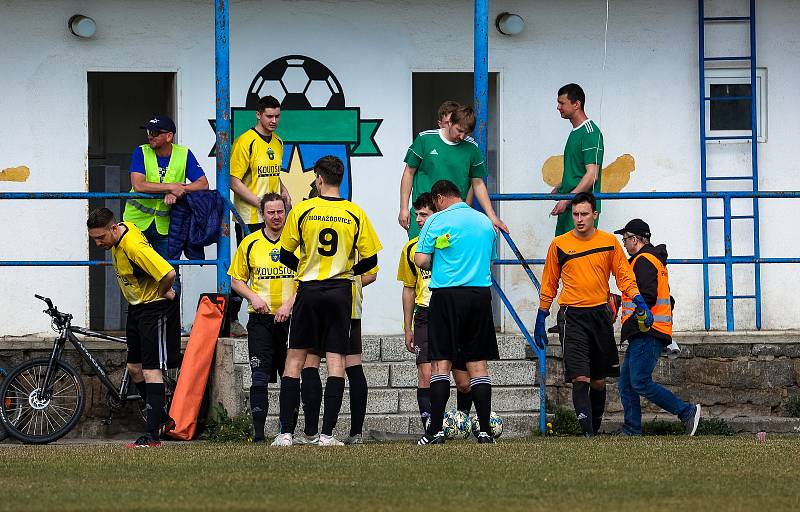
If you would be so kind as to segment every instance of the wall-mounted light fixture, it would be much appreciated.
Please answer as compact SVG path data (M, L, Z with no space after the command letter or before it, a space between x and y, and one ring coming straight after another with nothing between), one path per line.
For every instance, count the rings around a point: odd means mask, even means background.
M495 23L497 30L502 34L510 36L521 34L525 26L525 21L520 15L504 12L497 16Z
M69 18L68 22L68 26L72 34L80 38L91 38L96 34L97 26L95 20L87 16L76 14Z

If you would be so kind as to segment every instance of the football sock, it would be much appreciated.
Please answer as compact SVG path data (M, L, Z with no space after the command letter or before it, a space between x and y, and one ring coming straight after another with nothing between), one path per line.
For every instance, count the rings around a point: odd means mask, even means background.
M487 376L482 377L475 377L470 380L471 392L480 426L480 431L485 432L491 435L490 417L491 411L491 392L492 394L491 379Z
M289 377L282 377L279 399L279 413L281 433L294 433L300 398L300 379Z
M345 378L330 376L327 379L324 392L324 408L322 426L320 433L325 435L332 436L334 428L337 422L342 402L345 384Z
M147 394L147 390L146 383L143 379L141 382L134 382L136 388L141 398L144 402L146 402Z
M165 396L165 385L162 383L146 383L147 390L146 411L147 432L154 440L158 440L162 413L164 406Z
M584 436L591 437L594 433L592 423L591 403L589 397L589 391L590 387L587 382L578 381L574 381L572 391L573 403L576 415Z
M417 388L417 398L421 421L422 423L423 429L425 429L427 425L426 424L431 415L431 395L430 388Z
M365 418L367 405L368 385L365 376L362 365L357 365L346 368L346 372L349 385L351 420L350 436L354 436L362 433L364 420Z
M264 440L264 429L268 410L267 385L254 385L250 387L250 402L254 431L254 440Z
M430 383L431 409L431 419L426 434L431 437L442 430L442 426L444 414L450 391L450 381L448 375L432 375Z
M301 371L301 383L300 388L305 421L304 433L308 436L312 436L319 433L319 425L320 411L322 399L322 385L318 368L309 367L305 368Z
M472 407L473 399L471 392L464 393L458 390L456 395L457 403L457 410L461 411L469 415Z
M598 435L603 417L606 400L606 389L605 386L600 390L596 390L590 387L589 396L591 404L593 433Z

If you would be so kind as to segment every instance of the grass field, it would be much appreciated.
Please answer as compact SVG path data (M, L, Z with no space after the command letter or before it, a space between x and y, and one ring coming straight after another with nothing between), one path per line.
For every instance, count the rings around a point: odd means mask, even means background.
M511 440L484 447L469 441L422 448L407 444L371 444L360 447L328 448L313 447L273 448L261 445L195 443L134 450L111 444L34 446L0 446L1 510L251 510L274 511L446 510L454 507L475 510L617 511L684 510L767 511L800 509L800 437L771 437L763 444L750 437L726 437L564 438Z

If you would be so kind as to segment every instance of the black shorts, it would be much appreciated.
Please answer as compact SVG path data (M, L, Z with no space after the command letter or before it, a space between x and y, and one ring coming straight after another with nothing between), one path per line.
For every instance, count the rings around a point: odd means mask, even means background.
M346 356L357 355L361 355L363 351L362 342L361 319L351 319L351 324L348 347L347 348ZM308 352L324 359L325 357L325 352L312 349Z
M499 359L499 354L494 325L491 301L491 291L489 287L453 287L432 289L429 311L429 360L447 360L455 362L468 362Z
M162 300L154 302L128 306L126 334L128 348L127 363L141 364L143 369L151 370L176 368L179 364L180 342L180 317L178 301Z
M557 319L559 330L559 338L563 348L566 382L570 382L577 377L586 376L594 380L619 376L620 367L617 347L613 332L613 327L609 320L608 306L604 304L599 306L582 308L570 306L564 306L559 309Z
M352 281L344 279L333 279L324 281L301 282L298 288L290 322L289 337L289 349L304 349L319 353L331 352L344 355L348 353L350 339L352 304Z
M288 337L288 322L275 323L274 315L250 313L247 325L248 337L248 354L251 371L261 370L269 375L269 382L277 382L278 374L282 375L285 363Z
M416 364L430 363L429 355L428 330L428 319L429 313L427 307L422 307L418 306L413 319L414 325L414 343L416 355Z

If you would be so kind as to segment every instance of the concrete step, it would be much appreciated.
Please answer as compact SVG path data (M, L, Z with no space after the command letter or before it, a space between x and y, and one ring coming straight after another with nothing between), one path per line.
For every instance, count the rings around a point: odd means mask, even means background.
M415 434L422 435L423 431L420 418L415 414L394 414L390 415L368 414L365 418L363 433L367 435L370 430L403 434ZM500 415L504 422L504 430L503 437L517 437L531 435L538 427L538 415L519 413L507 413ZM341 415L334 430L334 436L341 440L345 439L349 435L350 421L350 415ZM279 429L277 416L267 416L266 431L276 433ZM303 432L304 422L302 414L300 414L297 427L295 432L299 434Z
M418 412L418 406L416 396L416 389L376 388L368 391L367 414L412 414ZM539 403L538 388L522 387L493 388L492 397L492 409L500 414L511 413L531 413L539 410ZM279 387L268 391L270 411L277 412L279 401ZM341 410L343 414L350 414L349 394L346 390ZM452 388L448 406L455 407L456 401L456 390Z
M415 355L406 350L403 336L364 336L362 339L363 355L364 362L399 362L406 361L414 363ZM497 335L500 359L509 360L520 360L525 359L525 341L523 337L512 335ZM247 340L243 338L234 338L234 363L239 364L247 364L249 360L247 349Z
M418 383L418 371L412 361L399 363L364 363L363 368L369 387L375 387L416 388ZM501 361L491 361L488 364L493 386L530 386L534 383L537 370L535 362L522 360L505 360ZM243 389L248 390L251 385L251 375L249 369L242 372ZM320 374L323 384L327 376L326 364L322 363L320 370ZM455 383L451 379L451 386Z

